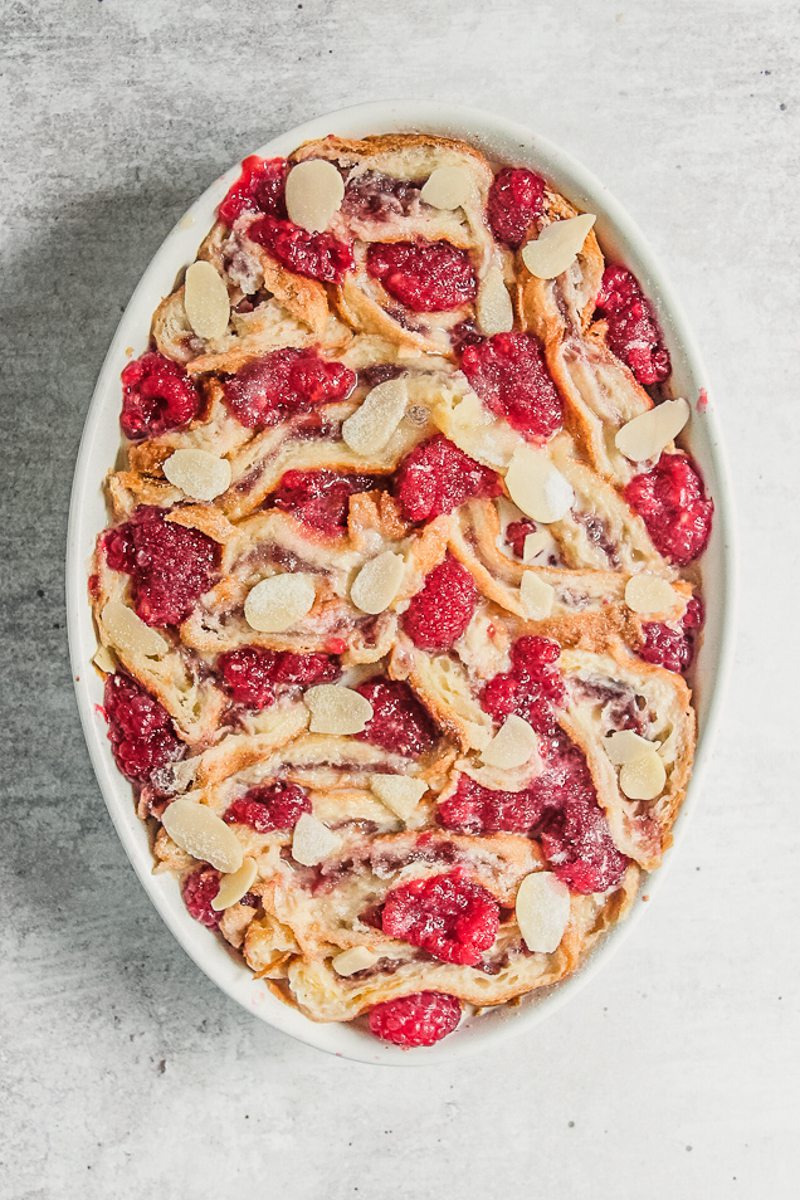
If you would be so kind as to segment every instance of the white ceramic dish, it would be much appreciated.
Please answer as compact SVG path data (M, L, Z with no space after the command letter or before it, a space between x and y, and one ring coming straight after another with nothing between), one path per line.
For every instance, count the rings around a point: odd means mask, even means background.
M502 1008L472 1023L433 1048L409 1052L377 1042L369 1034L348 1025L314 1023L276 999L224 945L187 914L173 876L151 874L153 862L147 828L136 816L130 787L113 762L101 712L102 683L90 663L97 643L87 597L87 566L97 535L108 523L101 485L119 450L120 374L131 346L137 355L145 349L152 313L160 299L171 291L177 275L195 256L198 245L213 222L215 209L240 170L237 162L197 200L169 234L142 277L121 320L100 373L86 421L74 477L67 547L67 614L73 676L82 723L93 766L114 825L144 889L182 947L209 978L255 1016L306 1043L341 1056L372 1063L420 1065L456 1058L533 1028L573 996L602 967L648 906L638 904L627 921L612 931L577 974L546 993L535 993L517 1008ZM694 403L708 384L694 341L660 267L654 261L638 229L604 186L565 152L524 127L476 110L424 102L369 103L326 115L291 130L255 151L264 156L286 155L305 140L332 132L347 136L417 129L467 139L495 158L541 170L577 207L597 213L597 232L604 250L633 269L655 304L672 354L674 390ZM697 755L689 793L674 830L677 843L699 799L731 653L733 564L730 490L713 406L692 418L690 442L717 508L711 542L701 564L708 610L707 626L696 669L695 692L699 722ZM663 867L646 883L652 897L665 871Z

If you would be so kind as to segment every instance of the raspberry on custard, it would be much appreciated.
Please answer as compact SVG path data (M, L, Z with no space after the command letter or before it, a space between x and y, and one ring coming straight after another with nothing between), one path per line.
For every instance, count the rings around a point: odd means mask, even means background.
M548 370L541 342L531 333L512 332L496 334L464 349L461 366L475 392L490 411L508 421L511 426L530 440L547 440L561 429L563 424L563 406L555 384Z
M295 273L324 282L340 283L347 272L353 269L354 263L351 246L341 241L328 232L310 232L290 221L265 214L250 225L247 232L248 237L265 248L284 266Z
M394 491L404 517L413 522L428 521L442 514L449 513L472 497L491 497L499 495L502 489L499 478L495 472L472 459L440 433L414 448L401 462L395 477Z
M275 702L277 687L304 686L334 681L340 672L339 664L328 655L320 653L298 654L287 651L274 651L254 646L244 646L222 654L217 661L217 672L234 702L254 710L262 710Z
M218 209L219 220L231 226L242 212L259 212L283 219L286 215L284 193L289 167L288 161L282 158L264 159L252 154L243 160L241 174L238 180L232 185Z
M165 708L129 676L118 673L107 676L104 691L104 709L108 724L108 735L117 766L129 780L140 784L149 783L154 772L182 757L185 747L175 734L173 723Z
M369 1012L368 1021L371 1032L382 1040L406 1048L431 1046L454 1031L461 1019L461 1005L458 999L450 995L428 991L407 995L374 1006Z
M465 631L474 613L478 598L478 591L471 575L450 553L426 576L423 588L411 598L408 608L401 618L402 628L418 648L430 651L442 651L450 648Z
M624 494L629 504L642 517L653 542L662 555L675 565L684 566L696 559L706 547L710 535L714 508L713 501L706 495L702 478L694 462L687 454L680 452L669 454L664 452L652 470L635 476L626 486Z
M428 713L405 682L376 676L357 686L356 690L372 704L373 715L358 738L376 745L390 752L407 757L417 757L431 749L437 740L437 731Z
M473 966L479 962L482 954L493 945L499 925L499 906L494 896L483 886L467 878L460 869L416 880L397 887L388 893L381 914L382 931L386 934L419 947L444 962Z
M455 792L439 802L437 813L438 822L445 828L474 835L502 832L528 834L539 822L543 812L543 805L539 796L531 789L523 789L518 792L506 792L486 788L467 775L461 773Z
M182 895L187 909L193 918L208 928L218 928L222 914L211 907L211 903L218 893L221 880L221 875L216 869L208 865L202 865L189 874L184 880L182 886Z
M691 664L694 656L696 636L704 621L704 610L702 602L698 597L692 597L689 601L682 617L676 627L665 623L649 622L642 625L643 642L638 649L638 655L646 661L677 673L685 672Z
M324 468L310 471L290 470L283 475L277 488L272 494L272 501L276 507L290 513L309 527L327 536L334 537L346 532L350 495L372 490L379 482L378 477L359 474L341 474Z
M261 834L276 831L293 829L302 814L312 812L311 800L307 793L298 785L279 780L270 784L256 786L248 790L246 794L233 801L224 815L224 821L229 824L244 824Z
M535 636L526 636L516 640L511 649L511 671L493 676L484 687L480 698L482 707L500 723L513 713L528 721L541 736L552 737L559 731L554 711L565 703L565 690L560 672L555 665L560 654L559 644L549 639Z
M128 364L121 373L123 396L120 424L126 437L132 440L157 437L168 431L183 428L192 421L200 409L201 399L195 387L181 365L151 350Z
M450 311L474 300L477 290L477 281L468 253L444 240L433 241L417 240L411 241L370 244L367 253L367 272L374 278L380 281L386 291L408 308L417 312L433 312Z
M236 374L228 378L224 386L224 396L227 406L238 421L247 428L262 429L295 414L308 411L316 405L342 400L351 392L357 381L354 372L339 362L324 359L315 350L287 348L276 350L247 364Z
M524 168L505 168L497 174L490 189L487 209L488 221L497 240L515 249L521 245L536 218L542 213L544 206L545 182L540 176Z
M624 267L612 265L606 267L596 302L597 312L606 319L608 329L607 338L610 348L631 370L638 382L644 386L654 385L667 379L671 372L670 356L650 302L644 295L636 277Z

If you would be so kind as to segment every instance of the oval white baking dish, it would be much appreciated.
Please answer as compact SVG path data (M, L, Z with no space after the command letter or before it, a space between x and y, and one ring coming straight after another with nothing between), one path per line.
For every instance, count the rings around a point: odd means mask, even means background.
M214 220L215 209L240 170L238 162L208 188L172 230L146 270L123 315L104 362L88 412L75 471L67 546L67 611L72 670L83 729L98 782L118 834L145 891L184 950L213 982L258 1018L312 1046L364 1062L415 1066L458 1057L531 1029L577 993L605 963L648 906L637 904L631 916L606 937L577 974L546 993L535 993L517 1007L505 1007L467 1024L450 1038L429 1049L406 1052L379 1042L357 1027L337 1024L316 1024L275 998L221 941L187 915L173 876L151 874L153 863L147 827L136 817L130 786L114 765L101 712L102 682L90 663L97 643L87 596L87 565L98 533L108 523L101 485L119 450L120 372L128 360L126 347L140 353L146 346L152 313L160 299L171 291L177 274L195 258L197 247ZM693 338L663 273L628 215L597 179L561 149L522 126L477 110L425 102L392 101L365 104L331 113L294 128L255 151L262 156L287 155L303 141L333 132L346 137L414 129L465 138L496 159L533 167L547 176L577 207L596 213L598 237L605 251L632 268L654 302L672 354L674 391L694 403L708 384ZM695 414L689 440L717 507L712 540L702 560L703 588L708 610L705 636L696 667L695 694L699 724L697 756L688 795L674 830L677 843L699 798L731 655L733 559L730 489L713 406ZM651 898L664 872L664 866L646 884Z

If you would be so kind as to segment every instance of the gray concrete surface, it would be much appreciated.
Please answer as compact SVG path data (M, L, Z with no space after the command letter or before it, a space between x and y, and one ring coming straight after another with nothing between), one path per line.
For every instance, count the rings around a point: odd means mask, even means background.
M448 1197L790 1197L798 1170L798 831L795 739L798 559L797 303L800 14L796 4L777 0L618 0L372 3L115 0L6 0L2 5L2 491L3 771L1 976L0 1191L10 1199L231 1195L345 1198ZM737 671L706 795L653 912L597 983L542 1030L483 1059L400 1074L329 1060L255 1023L215 991L178 949L141 891L118 845L89 766L73 704L65 644L62 563L72 465L92 385L118 317L145 264L180 213L221 169L280 129L343 104L396 94L474 103L533 125L584 159L627 204L670 269L716 380L711 400L723 416L738 493L743 555Z

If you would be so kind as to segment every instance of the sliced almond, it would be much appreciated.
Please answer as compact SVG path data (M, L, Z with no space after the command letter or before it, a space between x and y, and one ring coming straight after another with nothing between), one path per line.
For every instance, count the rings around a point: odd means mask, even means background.
M408 391L405 375L380 383L371 389L358 409L342 423L342 437L347 446L358 454L369 456L376 454L386 445L404 416L408 402Z
M522 250L523 262L530 273L541 279L554 279L569 268L575 260L596 220L596 215L587 213L552 223L544 228L536 239L528 242Z
M260 632L282 632L292 627L310 612L315 600L315 585L312 576L302 573L282 573L263 580L254 586L247 595L244 606L245 617L250 627Z
M222 911L238 903L241 899L250 889L257 876L257 863L251 858L246 856L239 869L230 874L225 875L221 881L219 889L216 895L211 901L211 908L215 911Z
M652 749L645 754L623 764L619 773L619 785L622 792L631 800L652 800L662 792L666 779L666 772L661 757Z
M553 543L552 535L545 530L537 530L525 536L523 547L523 562L527 564L532 562L551 547Z
M381 613L392 603L398 592L403 578L405 563L403 557L390 551L385 551L362 566L350 588L350 598L355 606L366 613L375 615Z
M681 598L668 581L649 572L642 572L631 577L625 586L625 602L632 611L643 614L668 613L675 609Z
M110 600L103 609L101 619L104 630L112 645L124 653L153 658L163 656L169 648L169 643L158 631L146 625L134 611L120 601Z
M690 414L689 405L683 397L661 403L635 417L619 429L615 437L616 448L627 458L637 463L658 457L661 453L677 436L688 422Z
M184 292L184 308L190 324L196 335L205 340L215 340L221 338L226 332L230 316L230 304L227 288L222 278L210 262L198 261L191 265L186 272Z
M569 921L570 911L570 889L551 872L541 871L529 874L522 880L517 893L515 909L517 922L526 945L532 953L553 953L560 944Z
M543 620L550 616L553 608L555 593L554 587L542 579L536 572L526 570L523 574L520 586L521 601L527 617L533 620Z
M466 206L474 192L472 178L466 166L448 165L435 168L421 189L420 198L426 203L438 209L450 210Z
M552 523L564 517L573 503L574 493L569 483L554 465L544 451L525 445L516 448L505 477L505 482L511 499L527 515L544 524Z
M422 796L427 790L427 785L424 781L407 776L388 774L373 774L370 779L370 787L379 800L397 816L404 821L408 820L414 813Z
M93 664L101 671L107 674L115 672L116 668L116 661L114 656L108 646L99 645L92 659Z
M302 865L311 866L316 865L335 853L340 845L340 838L310 813L302 813L294 829L291 854L294 859Z
M168 481L181 490L186 496L199 501L210 501L225 492L231 484L231 467L228 460L201 449L178 449L162 465L163 472Z
M655 748L654 744L631 730L621 730L613 733L604 739L603 747L610 761L616 765L622 765L636 760L652 752Z
M481 760L488 765L506 769L515 768L527 762L538 749L538 737L528 722L513 713L506 720L498 732L481 752Z
M310 232L321 232L327 228L334 214L340 207L344 194L344 184L340 173L332 163L324 159L312 159L293 166L286 179L285 194L286 209L290 220Z
M487 337L498 333L511 331L513 327L513 309L509 292L505 284L502 269L493 265L487 271L479 285L476 301L476 316L480 331Z
M332 959L332 965L335 971L341 976L346 977L374 966L379 961L378 956L365 946L356 946L342 952Z
M309 688L305 693L303 699L311 714L309 728L311 732L318 733L345 735L361 733L373 715L373 708L369 701L359 693L345 686L334 684L322 684Z
M224 873L234 873L241 867L243 859L242 847L231 827L227 824L208 806L184 797L174 801L166 808L162 817L162 824L170 838L182 849L196 859L207 862Z

